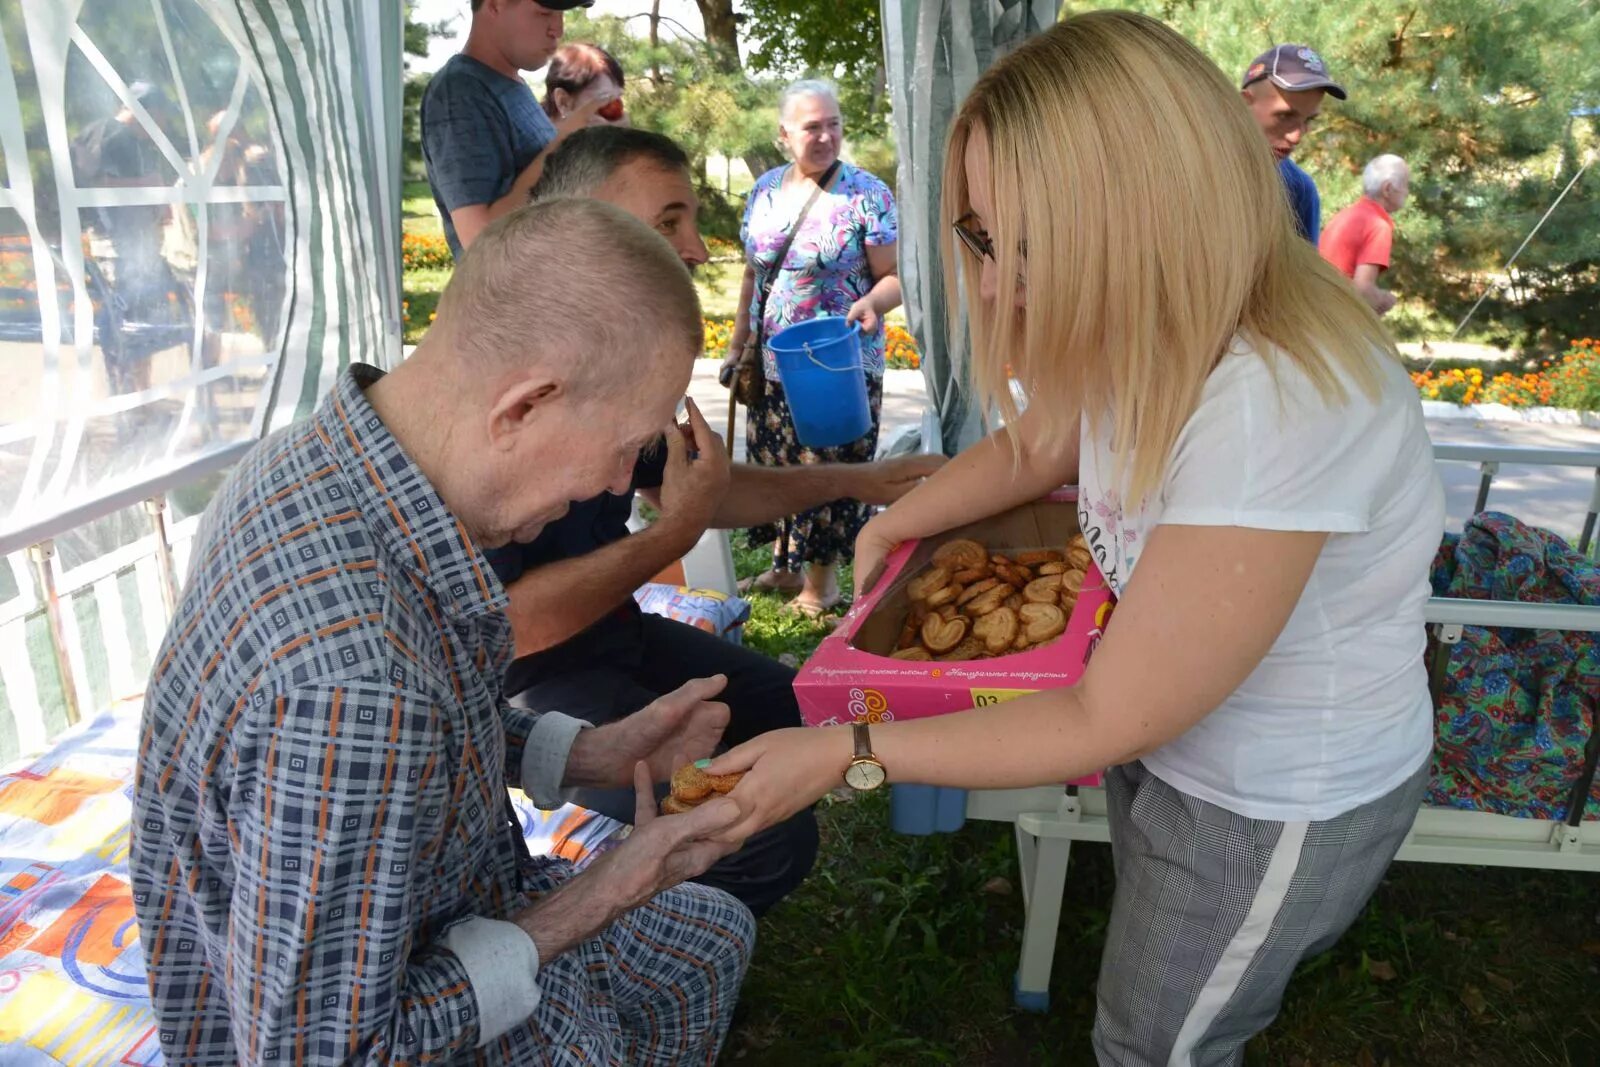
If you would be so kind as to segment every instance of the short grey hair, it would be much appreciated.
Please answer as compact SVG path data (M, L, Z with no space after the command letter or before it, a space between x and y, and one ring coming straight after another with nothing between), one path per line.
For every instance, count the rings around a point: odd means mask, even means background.
M1365 167L1362 174L1362 185L1364 193L1369 197L1376 198L1382 191L1385 184L1398 184L1409 175L1409 167L1401 157L1391 154L1385 154L1374 158Z
M536 202L562 196L591 197L623 166L636 160L646 160L662 170L691 170L690 159L680 146L667 136L635 127L619 126L594 126L577 131L565 139L546 161L540 178L530 194L530 200Z
M802 98L817 97L829 100L837 109L840 105L837 89L831 82L820 79L802 79L792 83L784 89L779 99L778 111L780 123L786 121L794 103Z

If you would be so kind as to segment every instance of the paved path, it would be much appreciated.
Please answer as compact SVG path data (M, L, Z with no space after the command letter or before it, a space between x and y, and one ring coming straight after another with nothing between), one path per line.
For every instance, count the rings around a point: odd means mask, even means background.
M1505 467L1496 479L1489 506L1576 540L1594 487L1593 469ZM1600 431L1586 428L1438 420L1429 422L1429 430L1437 443L1600 450ZM900 427L918 425L927 395L920 371L890 371L886 374L883 427L886 436ZM1458 530L1472 509L1478 485L1478 467L1464 463L1446 463L1439 467L1447 489L1449 528ZM699 360L690 390L718 433L726 432L727 394L715 380L716 361ZM734 445L737 459L744 456L743 408Z

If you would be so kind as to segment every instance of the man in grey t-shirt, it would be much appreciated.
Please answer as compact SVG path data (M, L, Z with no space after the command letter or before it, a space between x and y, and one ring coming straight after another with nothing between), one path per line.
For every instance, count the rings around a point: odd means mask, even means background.
M457 258L490 221L525 204L542 168L541 153L561 136L519 73L544 67L559 46L564 28L562 11L588 6L593 0L472 0L472 26L463 51L449 60L432 78L421 105L422 141L427 174L452 252ZM588 111L572 116L574 130L587 123Z

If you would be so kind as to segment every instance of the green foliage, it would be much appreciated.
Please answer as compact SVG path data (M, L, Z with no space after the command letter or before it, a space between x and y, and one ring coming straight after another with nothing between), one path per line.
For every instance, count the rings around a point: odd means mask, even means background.
M1583 155L1600 147L1596 119L1572 117L1571 111L1600 103L1600 4L1567 0L1429 0L1428 4L1377 0L1346 4L1308 4L1294 0L1128 0L1127 6L1164 18L1237 78L1252 57L1275 43L1294 40L1317 47L1351 95L1348 102L1325 100L1322 121L1296 156L1321 187L1325 220L1358 197L1360 168L1375 155L1393 151L1413 165L1412 199L1401 213L1390 285L1403 296L1419 297L1452 323L1460 319L1575 173ZM1477 315L1496 326L1497 337L1559 352L1569 337L1600 333L1600 244L1600 170L1591 170L1525 251L1508 286L1499 286ZM1073 11L1099 6L1075 2Z
M754 71L790 76L803 70L836 80L847 130L853 137L880 136L886 132L890 106L883 65L880 12L877 0L745 0L741 5L741 31L750 42L749 65Z
M420 112L422 99L432 75L423 73L407 76L403 86L402 123L402 169L404 178L419 178L425 171L421 148ZM451 25L447 22L428 23L415 21L412 16L414 4L411 0L406 0L404 27L404 51L407 57L426 58L432 38L448 35Z
M775 82L754 79L739 71L725 70L714 51L701 42L676 38L664 26L658 45L652 46L647 36L629 33L641 29L638 21L611 17L587 17L581 10L567 13L565 40L597 43L615 55L627 75L625 100L632 123L673 136L691 157L696 175L701 178L702 231L711 236L736 237L742 205L729 203L719 190L703 180L706 157L716 154L740 159L770 151L776 128L776 103L779 87Z

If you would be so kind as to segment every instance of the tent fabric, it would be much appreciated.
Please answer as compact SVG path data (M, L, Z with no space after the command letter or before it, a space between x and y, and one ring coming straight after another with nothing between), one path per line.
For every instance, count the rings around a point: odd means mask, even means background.
M72 526L126 487L181 480L186 467L306 414L352 356L386 365L400 358L396 270L397 178L388 164L399 116L388 114L371 68L399 46L398 13L353 0L21 0L0 13L0 147L5 155L0 189L0 352L14 385L0 401L0 545L8 551L49 532L53 516ZM385 49L383 23L393 23L394 44Z
M984 69L1028 37L1055 23L1060 5L1056 0L881 0L881 13L899 156L900 243L899 266L910 328L919 346L929 397L938 410L943 447L951 454L976 440L983 431L983 418L973 403L966 369L968 349L964 314L958 320L958 330L950 332L940 247L947 221L941 214L942 173L946 135L955 112Z
M9 383L0 403L0 713L0 755L32 750L65 725L63 686L25 546L53 539L73 684L86 717L134 684L161 636L165 617L143 498L166 494L178 520L199 513L220 470L260 437L309 412L352 359L389 367L400 360L399 168L402 5L352 0L11 0L0 10L0 355Z

